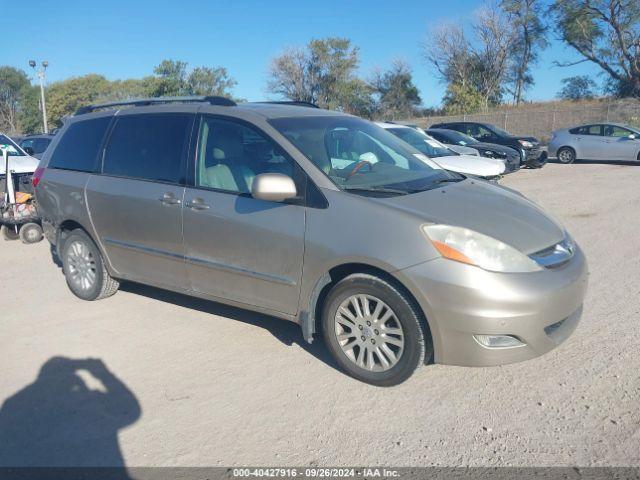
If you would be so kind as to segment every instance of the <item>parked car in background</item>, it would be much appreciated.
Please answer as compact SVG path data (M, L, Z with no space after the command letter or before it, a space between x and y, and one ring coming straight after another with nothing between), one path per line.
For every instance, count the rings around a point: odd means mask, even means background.
M611 123L591 124L554 131L549 146L549 156L557 158L560 163L568 164L573 163L576 159L591 160L617 160L640 161L640 129L623 124Z
M0 147L7 149L9 160L9 168L14 176L14 180L15 190L29 193L33 190L31 180L33 175L39 164L39 160L25 152L19 145L6 135L0 133ZM4 181L6 177L6 168L4 162L0 161L0 178L4 189Z
M338 365L355 378L384 387L401 383L432 355L436 363L483 366L521 361L544 354L566 340L579 323L587 282L587 265L583 253L563 227L528 200L509 189L442 169L398 137L368 121L342 113L302 106L235 102L220 97L149 99L83 108L65 124L45 153L33 181L47 237L56 247L70 291L83 300L97 300L115 294L121 280L129 280L266 313L300 324L304 339L311 342L315 333L324 335L325 344Z
M546 164L547 160L547 153L543 150L539 141L535 137L521 136L516 136L494 125L485 123L475 122L451 122L447 123L440 123L432 125L430 129L434 128L455 130L468 135L474 138L478 141L502 145L516 149L520 154L522 163L531 168L540 168Z
M28 135L23 137L19 142L21 148L30 155L36 158L40 159L42 155L45 151L51 142L54 136L51 134L35 134L33 135Z
M472 137L454 130L444 129L429 128L426 133L458 153L463 153L468 150L473 150L482 157L499 159L505 162L508 170L512 172L518 170L521 165L521 156L518 150L501 145L483 142L480 142Z
M445 169L459 173L467 174L489 179L495 179L506 172L506 163L500 160L484 158L477 156L463 155L455 152L428 135L420 129L404 125L379 122L377 124L406 142Z

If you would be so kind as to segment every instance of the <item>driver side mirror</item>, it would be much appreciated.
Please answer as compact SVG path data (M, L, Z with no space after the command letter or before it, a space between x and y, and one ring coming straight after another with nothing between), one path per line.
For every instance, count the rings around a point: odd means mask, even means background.
M287 175L276 173L264 173L256 176L252 182L251 191L253 198L267 201L280 202L293 198L297 196L297 190L294 181Z
M31 156L35 154L35 152L32 147L24 147L23 149L27 154Z
M636 134L632 134L634 133L628 135L628 137L629 139L634 140L637 138Z

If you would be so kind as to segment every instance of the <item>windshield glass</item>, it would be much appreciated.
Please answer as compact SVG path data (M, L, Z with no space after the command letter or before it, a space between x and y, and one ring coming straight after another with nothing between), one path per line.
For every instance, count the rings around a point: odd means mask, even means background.
M455 144L463 146L470 145L478 143L477 140L470 136L457 131L451 130L438 132L447 137L447 141Z
M389 131L432 159L433 158L447 156L458 155L445 146L433 138L413 128L401 128L388 128Z
M512 136L510 133L503 129L494 125L492 125L492 130L493 128L494 132L502 136L506 136L508 137Z
M0 135L0 149L7 149L9 156L25 156L24 152L9 138L4 135Z
M434 188L440 183L459 180L465 177L444 170L420 152L377 125L359 118L344 116L311 116L303 117L273 119L269 122L341 189L363 191L367 190L380 192L387 189L387 193L396 194L410 193Z

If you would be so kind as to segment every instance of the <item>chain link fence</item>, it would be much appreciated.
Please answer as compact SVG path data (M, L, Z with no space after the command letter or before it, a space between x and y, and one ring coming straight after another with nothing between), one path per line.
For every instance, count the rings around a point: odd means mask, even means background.
M485 113L466 114L451 116L434 116L413 118L406 121L427 128L435 123L460 121L471 121L487 123L496 125L513 134L519 135L534 136L545 143L549 141L552 131L584 124L606 122L622 123L634 126L640 127L640 101L636 99L623 99L609 102L600 102L596 105L577 105L573 108L565 103L559 108L521 107Z

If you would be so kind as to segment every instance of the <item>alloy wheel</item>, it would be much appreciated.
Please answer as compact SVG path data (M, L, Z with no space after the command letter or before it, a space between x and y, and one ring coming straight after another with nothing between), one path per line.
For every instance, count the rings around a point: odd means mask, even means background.
M86 244L80 241L75 241L67 248L67 262L70 281L79 289L85 291L89 291L94 287L96 280L96 263L92 253Z
M401 358L405 345L404 331L400 322L393 310L380 299L370 295L361 294L350 296L341 303L335 314L335 334L342 351L348 359L361 368L371 371L380 372L388 370L395 366Z

